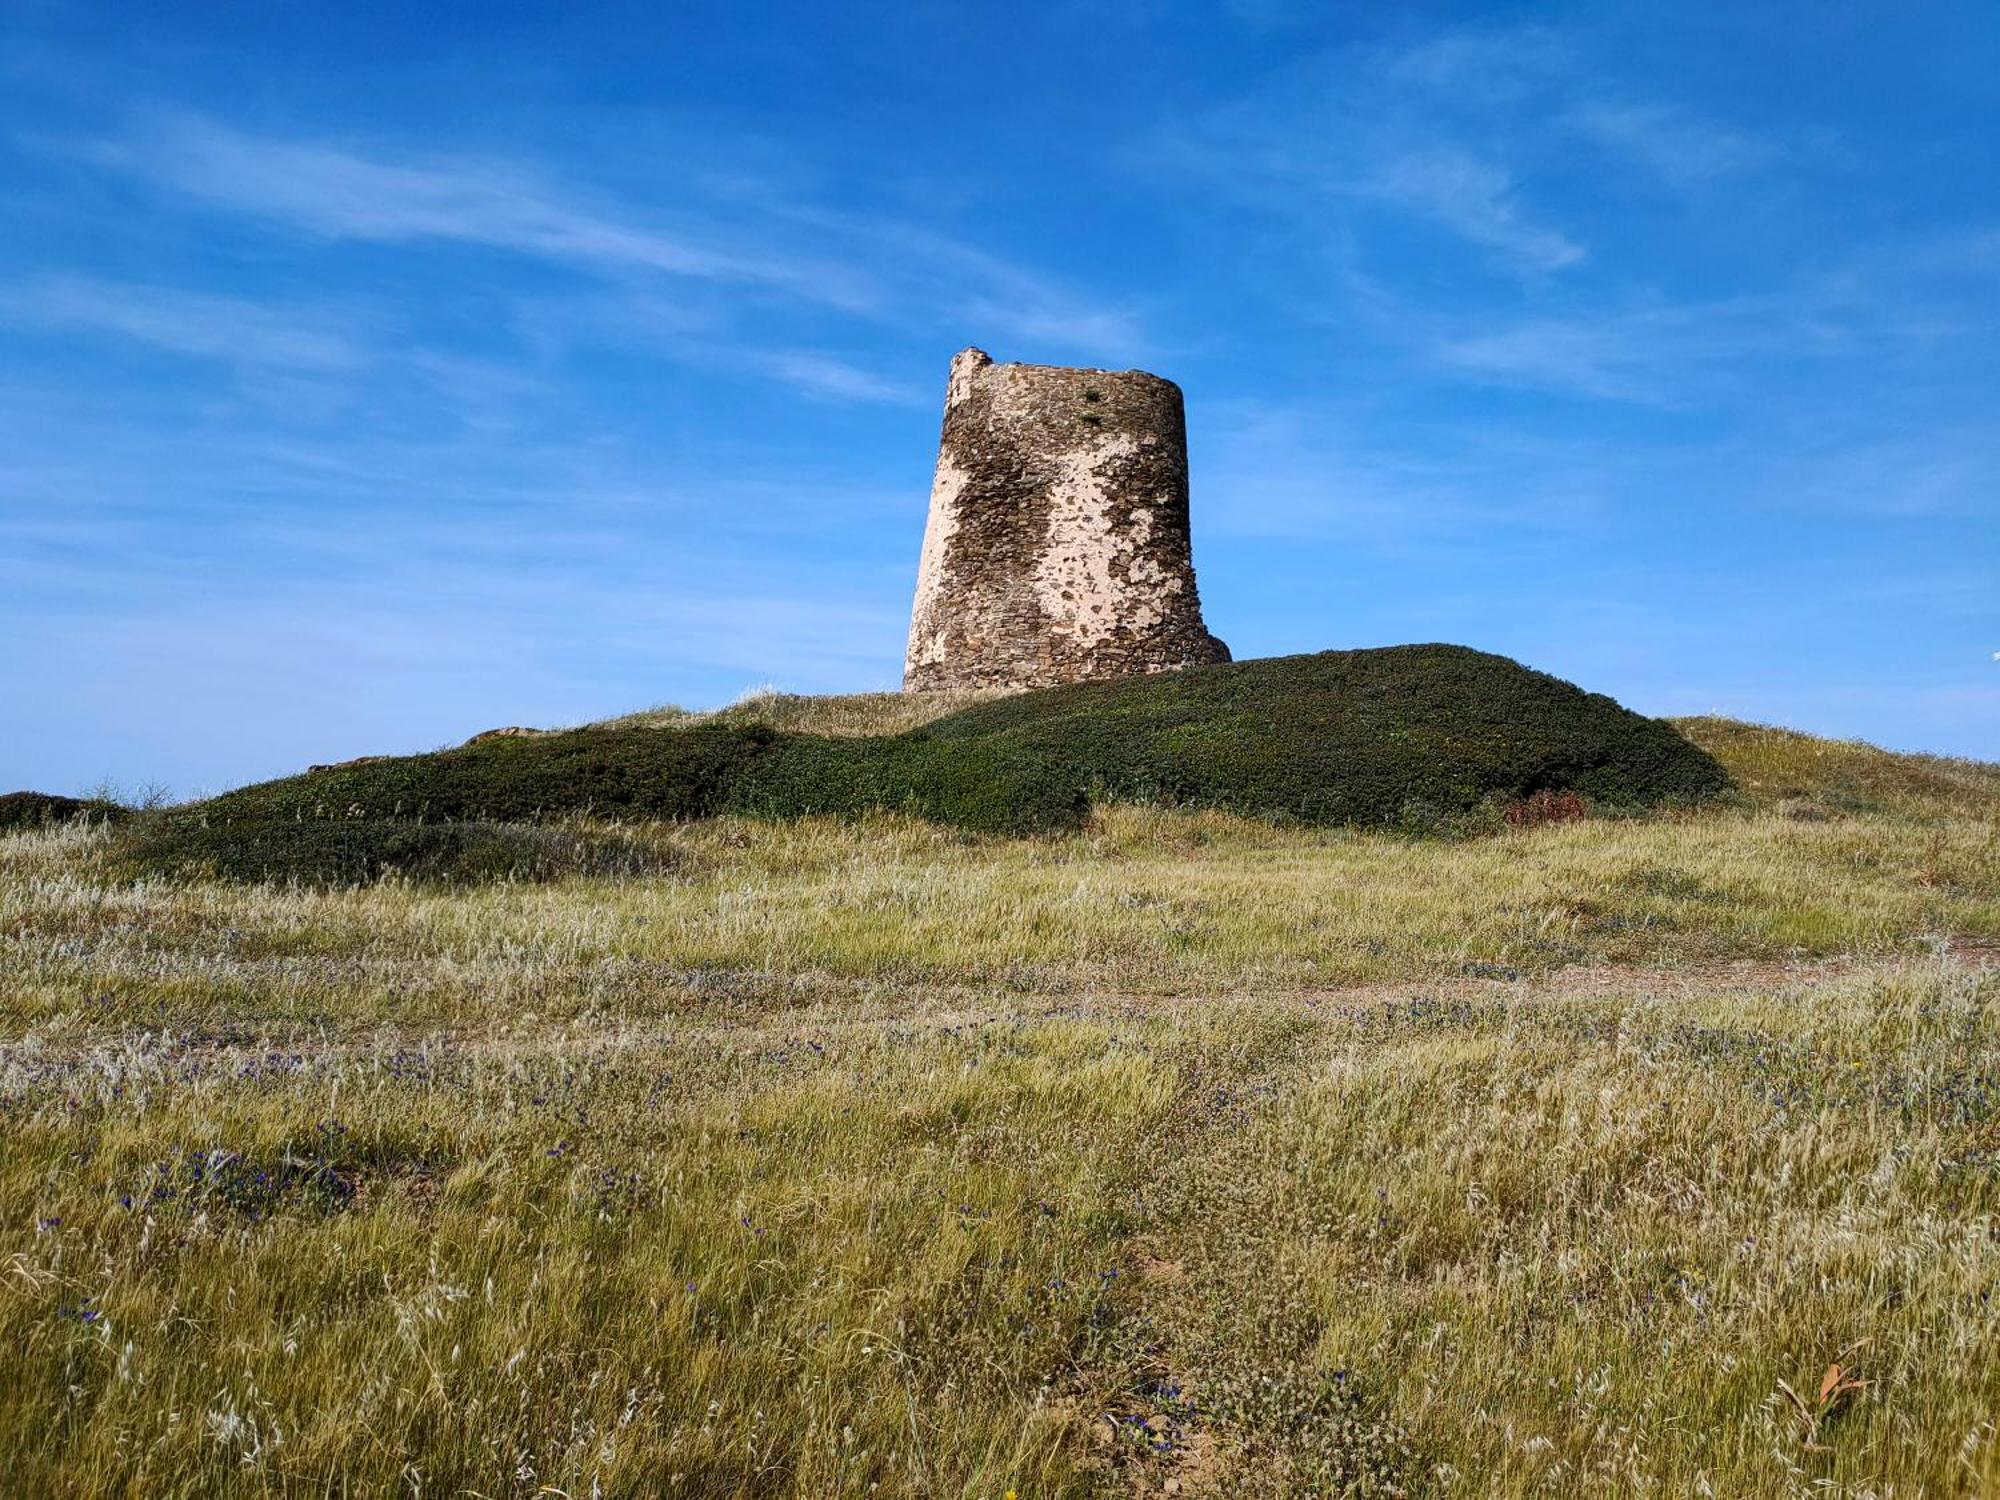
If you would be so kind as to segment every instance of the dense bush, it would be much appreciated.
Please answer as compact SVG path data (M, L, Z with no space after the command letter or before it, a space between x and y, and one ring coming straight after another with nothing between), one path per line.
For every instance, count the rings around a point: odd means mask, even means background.
M1248 661L1159 676L1046 690L988 701L902 735L829 738L734 721L683 728L604 728L491 739L435 754L367 761L261 784L149 819L130 837L127 858L137 870L206 869L237 878L352 884L395 871L420 879L538 878L630 867L637 847L544 826L572 818L682 820L729 812L774 818L897 810L979 831L1019 835L1080 825L1091 797L1215 806L1241 812L1422 830L1474 826L1476 810L1498 825L1504 808L1541 798L1614 810L1711 795L1729 784L1719 765L1669 726L1501 657L1442 645Z
M0 795L0 832L47 827L80 819L108 822L118 822L129 816L129 810L119 804L99 798L83 799L25 790Z
M1079 824L1086 811L1080 783L1066 773L1053 776L1042 757L1006 745L943 744L919 737L837 738L781 733L757 724L670 729L597 729L486 741L439 753L374 761L264 783L225 794L177 816L240 818L529 822L577 815L679 821L732 811L763 816L850 815L872 809L897 809L983 831L1023 833Z
M703 727L675 731L588 729L568 733L486 740L451 750L342 766L242 788L198 805L202 816L529 822L582 814L673 821L697 818L724 810L727 793L749 764L780 738L762 727Z
M326 885L361 884L394 872L416 880L457 882L652 872L647 846L611 832L562 830L550 824L575 817L677 821L730 812L761 816L852 815L875 809L899 810L980 831L1021 834L1079 825L1088 811L1080 783L1009 747L897 737L839 739L785 734L753 725L587 731L484 741L449 751L345 766L247 787L192 806L151 816L133 830L116 856L133 874L206 872L232 879Z
M982 832L1025 834L1079 826L1089 811L1083 781L1041 756L1010 745L972 741L938 741L919 736L829 738L783 735L747 767L726 798L727 810L760 816L853 815L874 809L897 810Z
M612 831L486 822L420 823L398 819L281 818L246 816L204 818L187 814L146 820L135 827L116 857L129 875L205 874L243 881L334 887L368 884L392 874L423 882L466 884L505 879L544 881L582 875L606 876L663 874L675 867L672 855L628 834Z
M1167 675L1063 687L980 703L919 730L933 738L1016 748L1068 770L1103 797L1198 804L1322 823L1426 823L1498 799L1512 801L1543 791L1572 792L1605 809L1638 808L1714 795L1730 784L1720 765L1668 725L1502 657L1444 644L1264 659L1204 667Z

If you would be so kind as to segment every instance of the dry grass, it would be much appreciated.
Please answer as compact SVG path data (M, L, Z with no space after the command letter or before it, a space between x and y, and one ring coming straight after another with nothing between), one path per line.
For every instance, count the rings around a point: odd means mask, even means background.
M977 703L1004 695L1000 690L968 689L922 693L892 692L820 696L788 694L769 688L755 688L719 710L689 710L667 705L604 721L591 727L616 728L664 727L683 728L703 723L764 724L784 731L832 736L888 735L902 733Z
M1198 1494L1970 1496L1999 1490L2000 1088L2000 983L1953 955L2000 941L2000 779L1991 767L1928 761L1712 721L1688 724L1746 787L1740 804L1673 819L1572 824L1450 844L1278 827L1211 815L1110 808L1084 837L977 841L904 820L779 825L729 821L645 833L682 853L674 877L442 892L399 884L343 893L111 882L97 866L102 833L21 834L0 844L0 1336L13 1353L0 1399L0 1465L18 1494L941 1495ZM874 704L787 707L800 727L873 724ZM1814 1400L1830 1363L1869 1384Z
M1994 1361L2000 1102L1999 983L1920 965L1822 986L1678 993L1641 984L1610 1000L1538 993L1481 1002L1412 1000L1314 1020L1261 1099L1252 1093L1205 1150L1169 1169L1153 1193L1152 1254L1174 1264L1183 1295L1139 1300L1148 1342L1229 1444L1241 1493L1979 1495L1993 1492L2000 1367ZM1804 1427L1779 1382L1810 1394L1838 1361L1869 1385Z
M1218 815L1113 808L1087 836L1043 841L976 841L908 819L777 824L725 819L662 832L679 874L664 880L501 885L457 893L397 885L321 893L223 885L116 884L92 868L90 835L15 839L0 855L0 946L18 979L10 1006L19 1025L169 1015L189 1025L212 1012L216 984L250 984L259 1014L323 1018L335 1026L470 1024L526 1007L542 1015L650 1015L680 1005L686 976L702 976L684 1003L703 1006L716 986L774 992L915 985L1056 995L1084 992L1219 993L1487 975L1542 976L1576 965L1640 965L1930 951L1951 942L2000 942L2000 840L1990 819L1859 812L1806 821L1770 809L1729 810L1670 820L1588 822L1452 843L1276 827Z
M1711 717L1676 720L1683 732L1723 762L1739 785L1752 796L1796 813L1804 809L1893 811L1921 818L1957 815L1992 818L2000 809L2000 764L1947 757L1891 752L1859 740L1828 740L1785 729Z

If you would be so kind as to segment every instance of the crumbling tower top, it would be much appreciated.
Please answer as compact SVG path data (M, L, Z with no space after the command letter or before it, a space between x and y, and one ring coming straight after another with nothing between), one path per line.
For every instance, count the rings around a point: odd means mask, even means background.
M907 690L977 687L1023 688L1155 672L1229 659L1228 650L1203 625L1191 558L1184 409L1179 387L1153 374L994 362L979 349L966 349L953 358L907 652L904 685Z

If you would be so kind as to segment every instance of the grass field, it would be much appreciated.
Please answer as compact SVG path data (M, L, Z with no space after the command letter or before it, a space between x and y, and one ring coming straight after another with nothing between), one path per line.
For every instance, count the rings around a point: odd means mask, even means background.
M399 883L332 891L117 879L101 826L0 838L0 1473L17 1495L1464 1495L1968 1496L2000 1493L2000 972L2000 771L1702 719L1681 727L1728 766L1741 793L1700 811L1430 841L1155 809L1103 808L1083 834L1010 842L899 818L639 827L665 875L444 889ZM890 701L765 700L730 712L822 734L911 727L926 708Z

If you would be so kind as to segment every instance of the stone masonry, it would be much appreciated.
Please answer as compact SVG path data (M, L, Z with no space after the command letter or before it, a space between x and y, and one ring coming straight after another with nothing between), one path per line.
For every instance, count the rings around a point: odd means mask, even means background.
M906 657L904 688L913 691L974 687L1025 688L1149 673L1230 660L1229 651L1203 625L1191 557L1184 409L1179 387L1153 374L994 362L979 349L965 349L953 359Z

